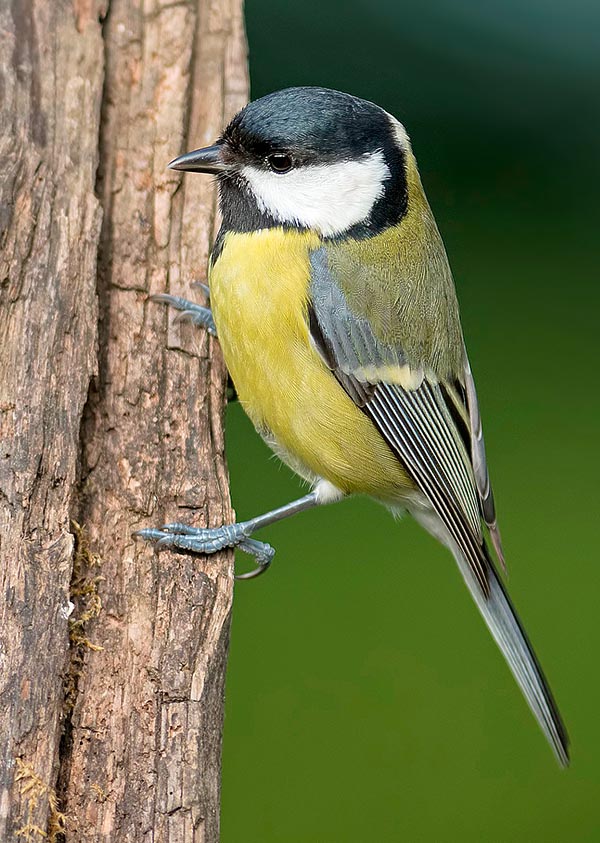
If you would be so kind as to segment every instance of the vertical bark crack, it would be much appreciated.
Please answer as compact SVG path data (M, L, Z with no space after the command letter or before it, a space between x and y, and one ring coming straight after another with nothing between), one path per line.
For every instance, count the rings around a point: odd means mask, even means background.
M85 439L90 411L91 394L98 382L102 350L107 345L102 334L103 320L98 319L95 371L88 384L87 394L80 418L77 459L77 473L70 506L76 510L71 514L70 527L74 542L71 576L69 590L69 652L67 666L63 678L62 721L58 750L55 793L56 797L56 807L64 821L58 827L50 809L47 832L50 839L60 843L66 843L68 839L68 819L61 809L66 804L73 748L73 714L79 691L79 681L86 664L87 651L96 652L102 648L92 642L87 635L89 622L99 615L102 607L99 589L102 578L98 572L99 558L91 552L85 529L79 524L81 489L85 479L83 475ZM106 30L110 6L107 0L106 4L98 8L102 54L101 62L102 70L99 120L96 138L97 148L96 159L97 163L93 186L94 194L101 206L99 184L101 177L102 147L102 117L105 105L106 89ZM99 280L103 256L102 237L98 237L96 253L96 295L99 300Z
M165 290L190 296L189 281L203 276L215 225L215 193L209 180L191 178L183 192L179 175L165 169L167 161L188 143L215 137L247 97L247 72L241 1L172 3L148 15L136 0L112 0L106 17L106 0L71 0L71 12L44 0L24 0L0 7L0 63L5 70L0 125L6 129L6 169L0 177L0 212L4 229L0 262L0 405L0 655L5 661L0 687L0 839L94 841L218 841L219 828L220 758L224 681L232 590L232 554L199 560L154 552L130 538L135 529L155 523L159 507L172 520L183 510L199 523L220 523L231 519L221 425L226 376L218 346L188 326L176 326L162 308L147 306L148 294Z

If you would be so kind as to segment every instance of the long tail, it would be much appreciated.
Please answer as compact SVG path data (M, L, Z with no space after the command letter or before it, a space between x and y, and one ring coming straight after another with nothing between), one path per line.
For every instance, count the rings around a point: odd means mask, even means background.
M569 765L569 738L545 676L516 612L493 564L489 559L489 577L490 595L486 599L468 563L455 548L454 554L467 585L482 615L510 668L532 711L554 751L559 762L563 767Z

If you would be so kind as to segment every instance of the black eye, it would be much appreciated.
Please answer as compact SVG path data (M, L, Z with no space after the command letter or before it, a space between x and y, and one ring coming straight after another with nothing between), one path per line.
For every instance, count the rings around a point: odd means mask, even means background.
M285 153L273 153L266 158L267 162L271 170L276 173L281 174L285 173L292 169L293 163L291 156Z

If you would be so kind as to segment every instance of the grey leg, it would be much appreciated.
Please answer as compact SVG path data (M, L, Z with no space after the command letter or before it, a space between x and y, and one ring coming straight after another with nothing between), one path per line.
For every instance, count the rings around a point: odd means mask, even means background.
M179 320L189 320L194 324L205 328L213 336L217 337L217 331L210 308L199 305L183 298L167 294L162 293L149 296L152 301L164 303L171 306L180 311ZM209 288L203 284L198 284L205 292L209 298Z
M313 507L319 503L317 491L312 492L299 499L269 512L246 521L213 528L196 528L180 523L168 524L159 529L143 529L135 533L135 536L154 543L157 549L167 548L177 553L202 554L210 554L229 547L236 547L255 557L257 567L248 573L237 576L236 579L248 579L256 577L267 570L273 558L275 551L270 545L250 538L255 531L285 518Z

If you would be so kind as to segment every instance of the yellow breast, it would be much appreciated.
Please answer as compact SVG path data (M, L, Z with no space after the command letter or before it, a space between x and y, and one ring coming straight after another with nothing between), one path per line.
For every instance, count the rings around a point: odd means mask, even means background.
M278 453L302 475L324 477L346 493L359 492L387 499L397 499L400 491L411 485L399 464L370 421L346 394L311 344L308 327L307 310L310 275L309 251L320 244L315 234L269 229L250 233L227 233L222 251L210 273L211 304L223 354L241 403L256 427L274 446Z

